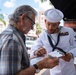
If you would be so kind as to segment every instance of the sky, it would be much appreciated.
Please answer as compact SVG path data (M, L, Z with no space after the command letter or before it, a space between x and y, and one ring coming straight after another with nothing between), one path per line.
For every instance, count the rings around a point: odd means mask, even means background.
M11 14L12 14L16 7L17 7L21 5L29 5L36 9L39 13L40 10L45 10L50 8L54 6L49 5L49 0L46 1L42 3L41 4L40 0L0 0L0 14L2 14L6 17Z
M3 12L9 14L13 12L15 8L21 5L28 4L26 5L31 5L33 7L38 8L38 3L33 0L0 0L0 6L2 7L0 7L2 10L0 12Z

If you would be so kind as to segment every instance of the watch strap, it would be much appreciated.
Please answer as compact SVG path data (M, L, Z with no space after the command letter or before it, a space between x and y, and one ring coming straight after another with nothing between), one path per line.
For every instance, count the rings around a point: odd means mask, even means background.
M36 71L37 74L38 72L39 74L40 70L37 65L37 64L32 65L35 67Z
M34 69L38 69L38 68L37 64L32 65L36 68Z

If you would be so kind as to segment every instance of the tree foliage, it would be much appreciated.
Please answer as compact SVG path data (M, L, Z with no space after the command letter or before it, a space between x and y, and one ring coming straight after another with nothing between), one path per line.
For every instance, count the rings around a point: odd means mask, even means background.
M3 14L0 14L0 20L5 26L6 24L6 20L5 22Z
M42 3L48 0L40 0L41 2ZM49 1L49 5L52 5L51 1Z
M48 1L46 0L41 0L41 2Z
M3 14L0 14L0 18L3 19L4 19L4 18Z
M36 25L36 34L39 35L42 31L42 30L39 24L37 22Z
M6 25L6 21L0 18L0 21L5 25Z

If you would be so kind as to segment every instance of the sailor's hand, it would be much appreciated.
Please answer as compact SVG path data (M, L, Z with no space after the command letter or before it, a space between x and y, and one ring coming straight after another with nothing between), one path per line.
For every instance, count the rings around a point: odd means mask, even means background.
M47 68L49 68L47 69L52 68L58 65L59 63L59 58L53 57L53 59L52 59L48 57L47 57L43 59L36 64L38 65L39 69Z
M41 48L37 48L39 49L35 51L34 54L36 56L42 56L47 53L45 48L43 47L39 47Z
M71 53L66 53L66 55L61 57L62 59L68 62L73 58Z

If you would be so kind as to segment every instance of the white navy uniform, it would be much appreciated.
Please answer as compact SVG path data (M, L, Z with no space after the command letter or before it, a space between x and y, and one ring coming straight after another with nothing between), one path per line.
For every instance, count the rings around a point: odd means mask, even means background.
M74 39L76 45L76 32L74 30ZM74 57L74 61L75 67L76 69L76 57Z
M76 43L76 32L74 32L74 40Z
M60 40L57 46L57 47L61 48L65 51L71 53L73 53L74 56L76 56L76 45L74 39L73 41L74 37L74 31L70 28L66 27L62 27L61 31L59 32L62 33L68 32L68 34L66 35L62 35L60 36ZM50 75L76 75L75 70L74 63L74 59L72 59L68 62L67 62L62 59L60 59L59 65L51 69L50 70ZM51 52L52 52L52 48L50 44L49 43L46 31L45 31L41 33L38 38L35 44L35 46L34 44L32 48L31 49L31 54L30 55L32 56L34 51L41 47L41 46L45 47L46 51L47 49L47 54ZM56 41L57 43L57 35L58 35L56 32L55 34L51 34L53 35L49 34L52 36L54 44Z

